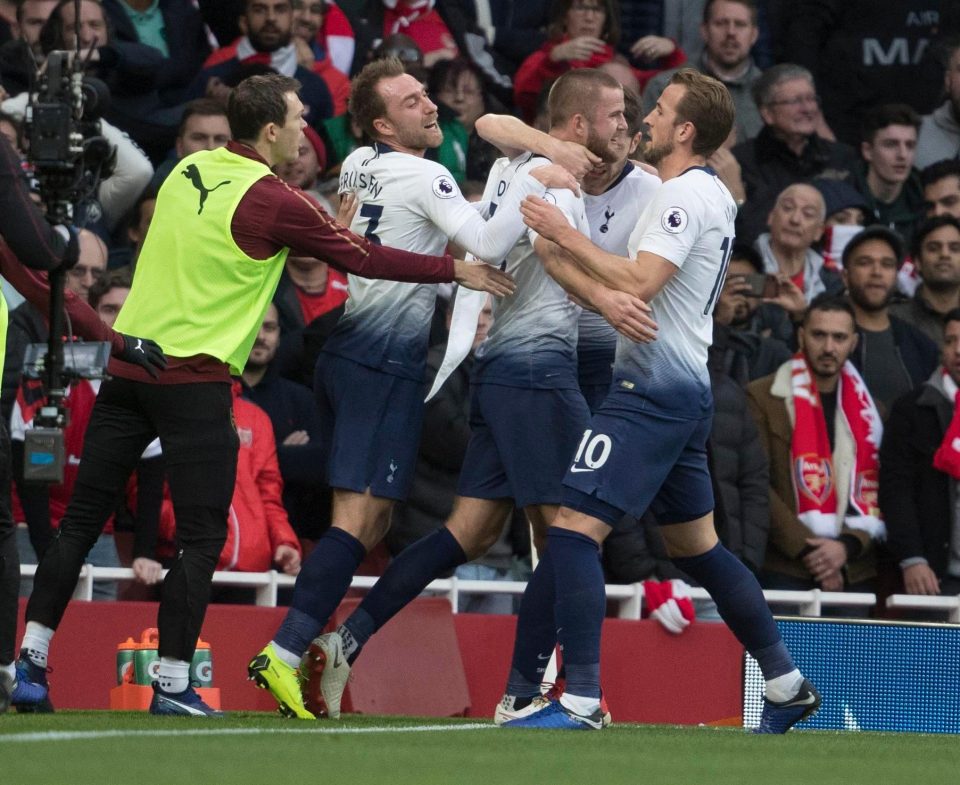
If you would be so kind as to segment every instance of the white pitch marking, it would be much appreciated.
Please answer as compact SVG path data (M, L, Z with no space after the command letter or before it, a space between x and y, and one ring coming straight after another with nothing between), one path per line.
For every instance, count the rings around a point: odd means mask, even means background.
M302 735L370 734L377 733L414 733L477 730L495 728L493 723L472 723L465 724L388 727L328 728L205 728L169 730L139 730L75 731L54 731L7 734L0 734L0 743L76 741L112 738L142 738L201 736L239 736L269 734Z

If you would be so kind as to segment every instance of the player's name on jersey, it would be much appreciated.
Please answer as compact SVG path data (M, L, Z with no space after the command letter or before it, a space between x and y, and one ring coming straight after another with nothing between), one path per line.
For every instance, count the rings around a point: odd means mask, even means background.
M341 193L345 191L355 191L364 189L370 192L374 199L380 196L383 186L376 176L367 172L349 171L341 174L339 184L339 189Z

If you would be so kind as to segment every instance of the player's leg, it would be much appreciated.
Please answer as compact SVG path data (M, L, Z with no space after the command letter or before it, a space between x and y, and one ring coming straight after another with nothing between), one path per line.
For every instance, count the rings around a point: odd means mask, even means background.
M719 541L715 532L713 517L711 513L688 522L661 526L660 530L672 562L709 592L721 617L743 646L757 661L766 682L766 698L759 732L782 733L797 722L813 714L819 706L820 698L812 684L803 678L784 643L755 575ZM683 482L684 487L690 488L689 482Z
M49 644L74 591L85 557L101 533L145 447L154 436L153 428L142 412L137 397L137 383L122 379L112 379L102 385L86 431L80 466L69 506L56 535L40 559L26 613L26 627L17 668L19 680L45 685Z
M512 501L507 499L481 499L457 497L450 517L444 526L408 547L393 560L384 574L338 631L344 643L344 651L350 664L356 660L369 638L411 601L417 597L432 580L485 553L497 541L512 507Z
M20 563L15 537L15 527L10 508L11 462L9 440L5 426L0 421L0 713L6 711L13 697L16 674L14 662L20 576Z
M150 385L140 393L158 429L176 521L176 557L162 585L158 617L160 665L150 713L197 716L222 716L202 701L189 684L189 669L209 601L211 581L226 538L226 523L235 483L239 443L232 415L233 398L229 384L206 383L175 385Z

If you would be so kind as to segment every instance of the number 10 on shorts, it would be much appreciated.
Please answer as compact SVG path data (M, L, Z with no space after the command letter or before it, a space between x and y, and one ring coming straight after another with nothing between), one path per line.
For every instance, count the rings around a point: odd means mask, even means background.
M584 434L577 450L573 464L572 471L587 471L599 469L605 464L609 457L612 449L612 440L608 435L600 433L595 434L589 428ZM582 462L586 467L577 467Z

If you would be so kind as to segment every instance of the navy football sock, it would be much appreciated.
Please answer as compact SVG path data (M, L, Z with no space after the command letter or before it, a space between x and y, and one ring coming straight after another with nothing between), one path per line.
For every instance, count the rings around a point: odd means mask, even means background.
M790 654L783 643L779 631L763 595L762 590L754 574L719 542L713 549L699 556L674 558L673 563L709 592L723 620L748 652L756 658L765 679L769 680L792 671L796 667Z
M549 530L547 536L555 574L555 588L556 594L555 617L566 673L565 694L600 699L599 673L601 628L605 611L606 598L598 544L587 535L553 526Z
M343 624L353 639L347 661L353 662L368 639L406 605L418 596L429 583L440 575L466 562L468 558L457 540L445 526L410 545L395 558L353 614Z
M304 562L295 586L292 605L273 640L281 647L293 653L303 653L310 643L322 630L349 588L353 574L367 553L361 542L343 529L330 528L317 543L314 549Z
M506 689L506 694L521 698L532 698L540 694L540 685L546 668L556 644L556 625L554 619L554 608L556 596L554 568L550 548L545 548L523 595L519 610L511 670Z

